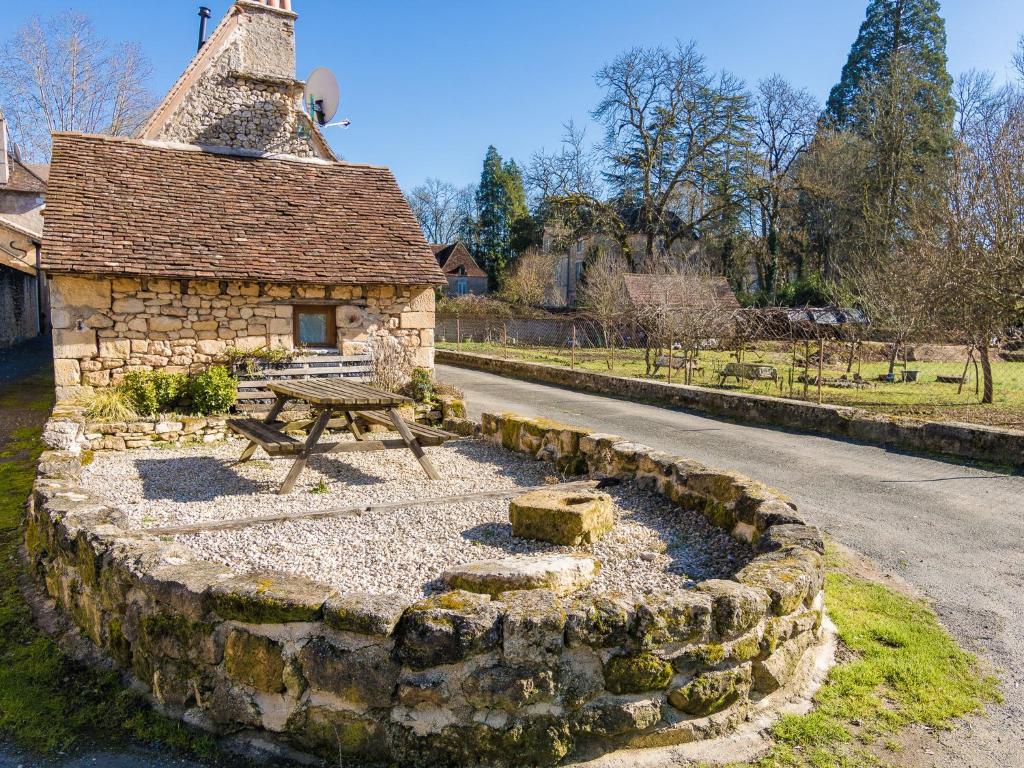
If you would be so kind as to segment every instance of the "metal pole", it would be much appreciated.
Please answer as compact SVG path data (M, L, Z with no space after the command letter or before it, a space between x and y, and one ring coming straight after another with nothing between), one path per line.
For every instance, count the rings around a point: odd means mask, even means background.
M504 356L507 360L508 356L508 343L507 324L503 323L503 342Z
M457 346L461 346L461 326L460 319L458 316L456 319L456 328L457 342Z
M575 324L573 324L572 329L572 337L571 360L571 369L575 370L576 354L577 334L577 330Z
M672 383L673 363L673 355L674 337L671 333L669 339L668 361L667 382L671 384Z

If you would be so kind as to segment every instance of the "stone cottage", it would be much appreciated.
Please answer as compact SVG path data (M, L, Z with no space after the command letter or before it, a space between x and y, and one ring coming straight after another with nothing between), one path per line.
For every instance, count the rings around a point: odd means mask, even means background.
M42 214L46 184L39 170L22 162L8 137L6 120L0 112L0 350L36 336L45 330L45 282L39 268L39 262L43 225Z
M117 383L126 372L138 369L187 370L222 359L230 346L240 350L309 348L360 355L386 334L409 348L416 366L433 366L434 289L446 282L392 174L387 168L336 161L301 107L302 84L295 80L294 13L276 1L238 0L135 139L65 133L54 135L42 264L50 275L55 368L59 400L71 399L93 388Z
M478 264L463 243L457 241L449 244L432 244L431 246L439 266L447 281L446 293L450 296L458 296L470 294L479 295L487 294L488 280L487 274Z

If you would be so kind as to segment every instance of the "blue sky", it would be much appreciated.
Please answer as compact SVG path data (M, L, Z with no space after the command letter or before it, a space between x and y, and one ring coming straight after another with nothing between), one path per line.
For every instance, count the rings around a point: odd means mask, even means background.
M303 79L316 65L332 68L342 84L342 116L353 120L350 130L330 129L331 144L348 160L389 165L406 189L433 175L462 185L477 180L486 146L493 142L504 156L526 161L537 148L557 146L565 120L586 123L598 96L592 73L626 47L694 39L714 69L726 68L750 82L776 72L824 99L837 78L863 17L866 0L586 0L518 0L509 3L474 0L293 0L297 12L298 76ZM0 28L4 40L33 13L47 14L73 7L90 15L107 38L139 41L155 66L152 88L162 94L180 73L195 50L198 2L185 0L6 0ZM1017 38L1024 32L1023 0L944 0L950 70L954 74L970 68L990 69L1005 79ZM217 22L231 0L207 0Z

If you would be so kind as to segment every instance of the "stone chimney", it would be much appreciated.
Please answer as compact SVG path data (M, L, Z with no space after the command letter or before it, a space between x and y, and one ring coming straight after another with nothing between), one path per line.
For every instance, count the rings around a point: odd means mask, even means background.
M325 156L324 147L316 142L301 106L302 82L296 79L295 28L296 15L292 10L291 0L237 0L156 110L139 135L143 138L301 156Z

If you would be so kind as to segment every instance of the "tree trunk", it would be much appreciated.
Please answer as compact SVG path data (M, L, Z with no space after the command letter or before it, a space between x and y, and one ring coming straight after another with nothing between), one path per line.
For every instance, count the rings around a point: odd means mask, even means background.
M888 373L890 377L894 377L894 370L900 347L900 343L899 340L894 340L889 360Z
M994 396L994 389L991 362L989 352L989 346L987 340L983 344L979 345L979 353L984 381L983 385L982 404L992 404Z

